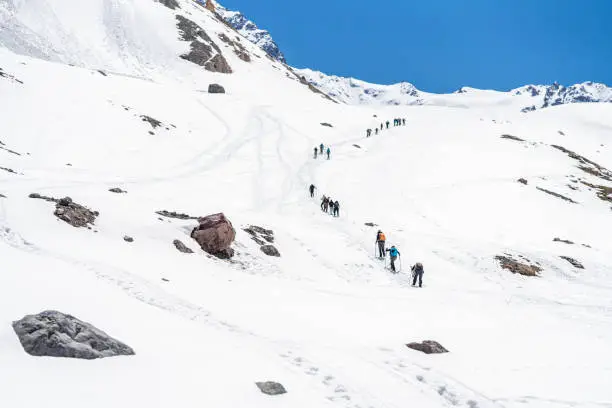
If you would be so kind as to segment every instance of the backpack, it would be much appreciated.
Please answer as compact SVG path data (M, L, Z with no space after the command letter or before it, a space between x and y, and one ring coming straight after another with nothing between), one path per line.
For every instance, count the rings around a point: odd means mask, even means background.
M424 271L422 263L418 262L412 268L413 271L417 273L422 273Z
M381 241L386 241L386 237L384 233L383 234L382 232L378 234L378 240Z

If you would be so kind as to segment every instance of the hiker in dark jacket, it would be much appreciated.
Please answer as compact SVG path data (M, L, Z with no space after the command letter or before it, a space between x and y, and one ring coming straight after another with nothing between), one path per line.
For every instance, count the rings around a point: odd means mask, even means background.
M318 149L316 146L314 149L314 159L317 159L318 153Z
M324 144L322 142L319 147L320 147L320 154L323 155L324 148Z
M321 202L321 210L325 212L327 212L328 207L329 199L324 195Z
M336 200L334 204L334 215L335 217L339 217L340 211L340 205L338 201Z
M378 135L379 131L378 127L376 128L375 129L375 134Z
M389 129L389 123L391 122L387 121L386 122L386 128Z
M420 287L422 287L422 280L424 272L424 269L422 263L418 262L420 263L417 263L411 268L413 277L413 281L412 286L416 286L417 280L418 278L419 286Z
M371 135L372 131L371 129L367 129L367 137L370 137Z
M316 188L312 183L309 188L311 198L314 198L314 193Z
M404 127L406 124L406 120L404 117L402 120Z

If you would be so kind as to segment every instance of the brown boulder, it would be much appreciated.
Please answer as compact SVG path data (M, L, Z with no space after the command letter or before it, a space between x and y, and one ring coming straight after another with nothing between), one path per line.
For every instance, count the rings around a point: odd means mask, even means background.
M233 251L230 247L236 237L236 233L231 223L222 212L218 214L211 215L198 219L199 225L192 232L191 237L198 242L200 246L205 252L223 259L231 258L233 255Z

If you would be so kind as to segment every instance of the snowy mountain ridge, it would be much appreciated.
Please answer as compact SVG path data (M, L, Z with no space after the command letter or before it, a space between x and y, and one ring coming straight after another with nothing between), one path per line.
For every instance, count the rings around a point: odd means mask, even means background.
M235 11L229 10L217 2L214 2L216 11L226 22L247 39L264 50L272 58L281 62L286 63L285 57L277 44L272 37L269 31L259 28L254 22L250 20L239 11ZM195 0L204 6L208 0Z
M312 84L338 101L353 105L423 105L439 103L440 99L447 99L453 95L491 95L495 101L505 98L511 103L517 103L523 112L531 111L552 106L575 103L596 102L608 103L612 102L612 88L600 83L587 82L566 87L558 84L546 85L528 85L505 92L463 87L451 94L435 94L419 90L413 85L406 82L389 85L384 85L369 83L358 79L329 75L309 69L298 69L294 71Z

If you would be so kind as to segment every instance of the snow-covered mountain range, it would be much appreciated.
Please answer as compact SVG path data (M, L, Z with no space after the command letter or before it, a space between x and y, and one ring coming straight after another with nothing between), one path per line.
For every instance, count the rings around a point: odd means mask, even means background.
M612 103L559 104L583 90L557 90L523 87L517 95L466 88L452 95L425 94L406 84L389 91L400 105L332 103L287 66L241 36L216 13L190 0L0 0L0 406L20 408L200 407L383 408L607 408L611 405L612 335L612 216ZM213 244L231 238L232 259L221 257L196 240L201 217L222 212L232 224L208 231ZM379 259L375 242L379 228L399 251L396 274L390 271L389 257ZM410 267L419 261L425 268L423 288L413 286ZM338 218L320 210L323 194L339 202ZM524 114L519 110L537 99L554 106ZM313 154L319 144L330 148L329 159Z
M437 104L448 95L431 93L420 91L413 85L406 82L390 85L383 85L370 83L356 79L330 75L308 69L296 69L295 71L306 80L333 98L344 103L356 105L416 105ZM460 88L454 94L469 95L487 95L498 102L502 99L507 99L507 103L515 104L524 112L532 111L538 109L565 104L591 102L599 102L608 103L612 102L612 89L604 84L588 82L567 87L559 84L545 85L528 85L506 92L481 90L467 87Z

